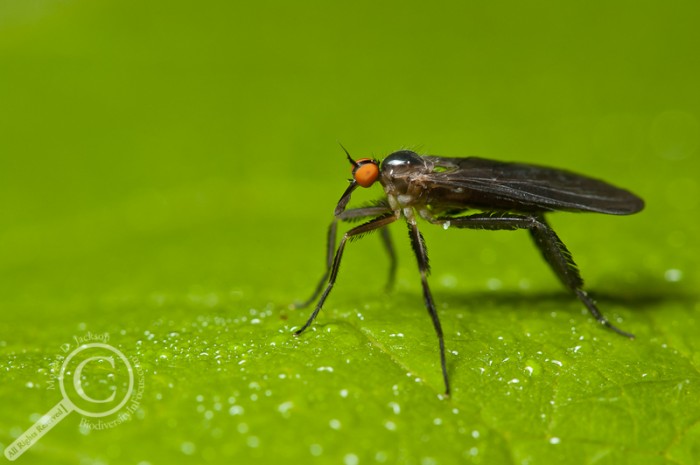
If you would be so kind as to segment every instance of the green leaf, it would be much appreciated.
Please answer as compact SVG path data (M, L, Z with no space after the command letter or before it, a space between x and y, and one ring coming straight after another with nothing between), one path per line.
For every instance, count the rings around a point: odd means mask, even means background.
M204 9L185 2L6 2L0 5L0 395L0 447L5 449L61 400L58 375L67 353L79 347L76 338L105 334L133 366L139 399L127 421L71 413L25 452L16 463L183 463L622 464L695 464L700 462L700 398L698 188L700 130L695 5L541 4L414 6L384 4L322 5L213 3ZM603 314L637 338L630 341L599 325L553 276L525 232L446 230L420 222L434 270L429 280L444 331L452 396L445 399L436 334L423 303L420 279L404 224L391 225L400 263L395 289L384 292L389 263L376 234L348 244L336 285L312 327L294 337L313 309L289 309L291 304L309 296L324 271L326 229L350 171L337 137L354 157L383 156L402 147L445 156L475 155L561 167L610 181L644 197L647 209L632 217L555 213L550 222L571 252ZM95 397L125 381L103 364L89 374L87 392ZM352 205L380 197L377 186L353 193Z

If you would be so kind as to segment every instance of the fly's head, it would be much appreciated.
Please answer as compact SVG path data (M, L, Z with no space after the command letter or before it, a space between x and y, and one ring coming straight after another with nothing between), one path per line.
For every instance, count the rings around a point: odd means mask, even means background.
M422 187L420 182L415 182L423 175L431 172L431 168L424 158L414 152L407 150L398 151L391 154L380 163L377 159L364 158L355 161L343 147L352 167L353 178L339 201L335 211L336 216L342 213L349 202L352 192L359 186L367 188L372 186L377 180L381 183L392 205L407 206L415 204L421 196Z
M336 207L335 212L336 216L342 213L345 209L351 197L352 192L359 186L366 188L371 187L380 176L379 161L375 159L365 158L353 160L345 148L341 145L347 156L352 166L352 173L353 179L350 180L350 184L343 194Z

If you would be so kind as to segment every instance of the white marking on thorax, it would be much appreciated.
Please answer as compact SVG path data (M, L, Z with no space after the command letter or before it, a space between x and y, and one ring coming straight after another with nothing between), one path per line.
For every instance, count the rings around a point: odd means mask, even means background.
M398 196L398 201L402 206L411 204L413 202L414 198L413 196L406 194L402 194Z

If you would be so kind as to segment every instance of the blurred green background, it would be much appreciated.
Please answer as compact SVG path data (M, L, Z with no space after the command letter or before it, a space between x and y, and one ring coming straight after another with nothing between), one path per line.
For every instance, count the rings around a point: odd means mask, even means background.
M698 2L304 2L180 2L0 0L0 445L3 449L61 398L48 387L56 374L51 364L73 336L109 332L111 344L141 361L146 391L134 419L104 432L80 429L80 414L71 414L17 461L25 463L137 464L184 463L405 463L409 464L484 463L694 464L700 461L699 249L700 37ZM419 278L402 224L391 227L401 259L396 290L387 296L383 291L387 263L377 237L349 245L337 285L312 331L297 339L290 332L305 321L308 310L289 311L289 303L308 296L322 271L326 227L350 173L338 140L356 157L383 156L402 147L442 156L479 156L562 167L611 181L644 197L648 208L633 217L557 214L550 221L572 252L604 313L638 338L631 342L599 327L559 285L524 233L444 230L422 225L433 267L431 283L445 332L454 397L443 400L436 339L422 303ZM381 196L377 187L355 195L354 203Z

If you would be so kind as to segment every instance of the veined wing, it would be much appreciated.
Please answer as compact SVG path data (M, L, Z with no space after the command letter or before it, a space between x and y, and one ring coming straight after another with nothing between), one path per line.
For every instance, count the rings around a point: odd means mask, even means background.
M460 193L465 206L483 204L487 209L490 205L506 209L534 211L559 210L596 212L621 215L630 214L640 211L644 206L643 200L628 191L611 185L605 182L563 170L520 163L501 162L474 157L456 158L425 156L424 160L433 165L433 171L422 180L429 189L450 197L453 202L460 200Z

